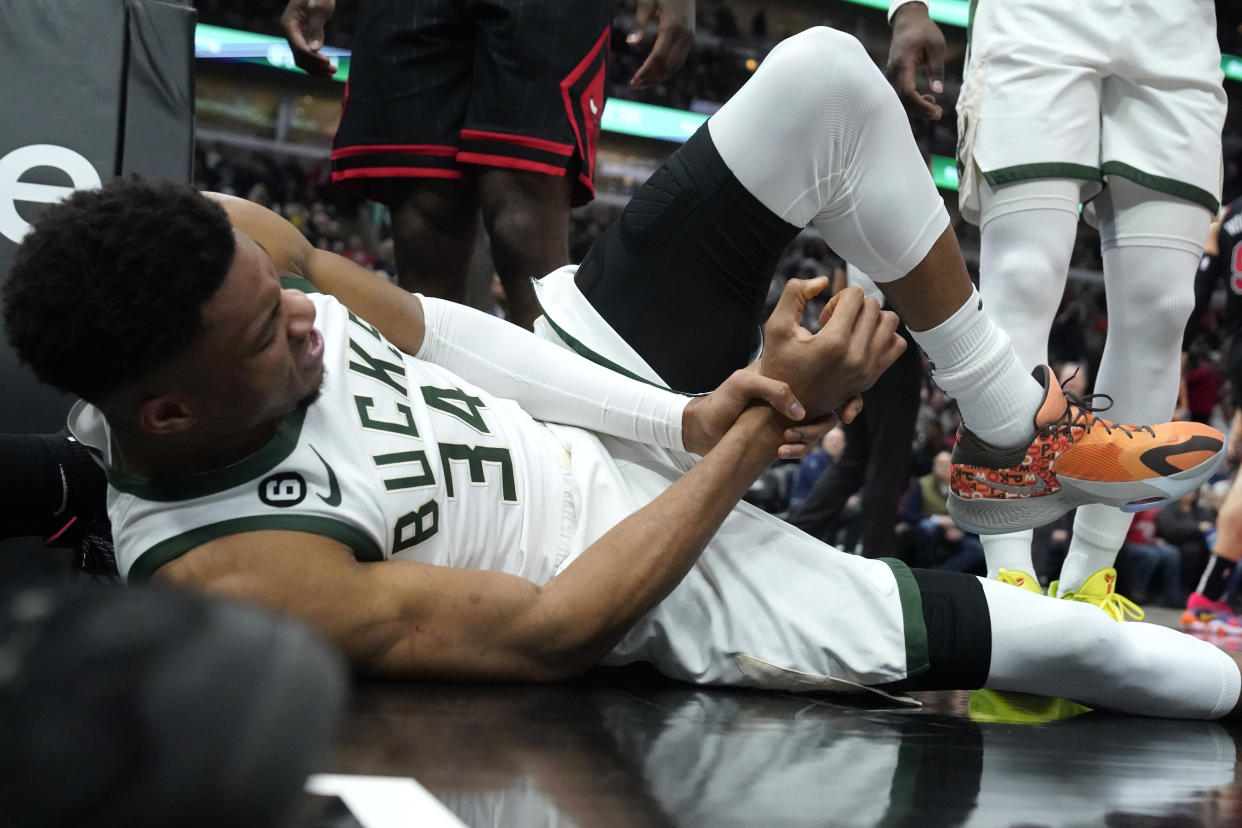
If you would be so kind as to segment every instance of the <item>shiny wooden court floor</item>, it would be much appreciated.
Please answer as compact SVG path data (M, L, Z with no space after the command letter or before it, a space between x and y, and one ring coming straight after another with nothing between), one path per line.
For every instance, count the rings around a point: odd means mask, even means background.
M355 689L333 770L339 773L413 777L468 826L1145 826L1242 826L1242 789L1237 760L1242 727L1215 723L1167 721L1086 713L1034 724L1005 723L1006 712L964 692L917 694L922 708L884 709L788 695L700 688L677 684L643 671L599 672L577 682L551 686L361 683ZM319 825L347 826L362 824L339 814L319 817Z

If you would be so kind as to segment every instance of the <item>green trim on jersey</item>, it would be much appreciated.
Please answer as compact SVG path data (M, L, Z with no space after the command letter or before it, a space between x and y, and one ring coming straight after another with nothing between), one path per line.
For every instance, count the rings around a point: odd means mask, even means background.
M570 334L555 322L542 305L536 292L536 300L539 305L544 319L561 340L573 351L594 363L634 380L657 388L686 396L704 396L711 392L689 392L677 391L663 384L651 381L634 373L588 347Z
M1220 206L1219 200L1209 192L1191 184L1174 179L1153 175L1125 163L1116 161L1107 161L1102 164L1101 169L1104 174L1120 176L1155 191L1174 196L1203 206L1214 215Z
M311 282L301 277L284 274L279 277L282 289L295 289L307 294L321 293Z
M891 558L878 559L890 567L896 580L902 611L906 653L906 679L927 671L930 667L930 661L926 626L922 609L921 593L917 583L909 567L902 561Z
M161 566L210 541L230 535L256 531L285 531L310 533L337 540L351 549L356 559L361 562L377 562L383 560L383 552L371 537L354 526L335 519L318 516L296 515L266 515L226 520L206 525L158 543L141 554L130 569L128 576L129 582L146 581Z
M983 175L988 184L994 187L1017 182L1035 179L1078 179L1096 182L1103 181L1103 176L1100 169L1087 165L1065 162L1040 162L1014 165L989 171L983 171Z
M235 464L219 469L178 479L153 481L122 472L107 464L105 469L109 483L118 490L150 501L167 502L193 499L217 493L261 478L289 457L297 446L306 414L306 407L300 407L284 417L270 441L263 447Z
M664 390L671 390L667 386L652 382L634 373L594 351L575 338L558 325L541 306L544 318L553 330L574 352L599 365L636 381Z

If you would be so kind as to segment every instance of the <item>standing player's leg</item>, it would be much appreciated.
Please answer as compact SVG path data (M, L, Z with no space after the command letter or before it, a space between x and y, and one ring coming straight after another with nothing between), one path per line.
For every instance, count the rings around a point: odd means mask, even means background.
M897 553L895 522L899 501L909 483L910 456L908 451L894 450L911 444L918 415L919 395L923 373L922 358L916 348L910 346L863 395L864 408L854 421L845 426L846 446L839 460L818 479L801 505L790 513L788 520L792 525L829 543L842 511L850 497L863 490L862 511L858 518L862 555L871 558L894 557ZM903 326L898 331L909 337Z
M360 5L349 82L332 152L332 183L362 197L387 204L392 212L395 256L400 284L406 289L460 301L465 296L465 280L476 233L478 208L474 177L457 162L462 124L465 118L473 76L474 29L458 4L449 0L426 0L415 5L395 0L376 0Z
M1157 422L1170 418L1176 403L1180 377L1182 332L1194 303L1194 280L1212 215L1204 206L1153 190L1118 176L1111 176L1108 187L1098 200L1109 326L1108 336L1095 385L1096 392L1107 394L1114 400L1108 415L1122 422ZM1059 582L1059 594L1077 591L1094 572L1112 566L1132 520L1130 514L1108 506L1091 504L1078 510L1071 543Z
M1242 475L1236 475L1217 515L1216 528L1216 540L1207 564L1195 590L1190 595L1182 620L1183 627L1188 630L1242 634L1242 622L1225 601L1226 590L1238 562L1242 557L1242 487L1239 483Z
M595 153L606 96L608 45L613 4L602 0L542 0L536 4L518 0L478 0L467 5L476 31L470 99L461 133L458 162L478 169L480 203L496 271L506 292L510 320L529 329L540 312L530 282L569 263L569 210L594 198Z
M405 290L459 302L466 299L466 279L474 247L478 218L478 201L473 173L455 179L415 179L394 181L389 188L395 258L399 283Z
M1240 478L1236 473L1217 514L1216 523L1216 539L1205 567L1196 586L1188 598L1186 608L1181 620L1184 629L1196 631L1224 631L1233 634L1242 634L1242 621L1225 600L1238 561L1242 559L1242 486L1239 482ZM1228 360L1228 378L1233 391L1235 411L1231 431L1231 439L1236 446L1242 435L1242 343L1235 338Z
M898 552L895 520L900 500L909 484L911 455L908 449L912 443L918 416L923 375L922 356L912 344L863 396L870 413L867 436L871 442L863 490L860 539L863 555L870 558L892 557Z
M996 188L980 180L980 293L994 321L1008 334L1021 364L1032 369L1047 362L1048 337L1064 288L1077 229L1081 182L1070 179L1034 179ZM1035 570L1031 552L1032 530L982 536L989 578L997 578L1001 570L1020 572L1034 580Z
M540 311L530 284L531 278L541 276L569 263L569 208L574 182L569 176L557 177L543 173L499 168L483 168L479 174L479 196L495 269L504 288L508 305L508 318L523 327L531 328Z
M1212 13L1194 2L1140 2L1135 8L1133 31L1119 46L1127 50L1116 72L1103 78L1101 86L1100 131L1101 170L1110 184L1098 204L1110 329L1095 388L1113 397L1113 411L1122 421L1147 422L1169 416L1175 404L1180 373L1180 344L1186 320L1194 303L1193 282L1212 216L1219 205L1220 138L1227 106ZM1073 542L1061 575L1060 594L1068 594L1100 568L1110 566L1129 523L1129 515L1093 505L1077 512ZM1138 456L1139 463L1171 473L1180 465L1165 451ZM1188 423L1181 439L1194 439Z

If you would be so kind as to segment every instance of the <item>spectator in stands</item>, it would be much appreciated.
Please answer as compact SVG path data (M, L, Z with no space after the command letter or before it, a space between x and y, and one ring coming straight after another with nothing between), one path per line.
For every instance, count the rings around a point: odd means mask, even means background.
M1168 543L1177 547L1181 557L1180 569L1188 578L1197 578L1204 570L1210 554L1205 535L1215 529L1215 516L1212 509L1198 506L1198 491L1192 491L1178 500L1160 509L1154 518L1157 535ZM1186 594L1195 587L1194 583L1184 582L1181 586Z
M984 575L985 570L983 549L977 535L965 532L957 526L947 512L951 457L950 452L942 451L935 456L931 473L918 479L906 494L900 516L909 526L914 543L916 566Z
M1197 422L1210 424L1219 398L1219 394L1223 379L1213 359L1201 343L1196 343L1183 355L1184 361L1182 385L1179 396L1179 409L1184 410L1188 418Z
M1158 601L1161 606L1181 608L1186 596L1182 583L1181 555L1177 548L1159 535L1153 511L1149 510L1136 514L1121 550L1118 578L1126 583L1124 589L1132 594L1135 601L1139 603ZM1192 492L1190 498L1197 494Z
M789 496L791 508L796 508L806 497L815 483L841 456L846 446L846 432L839 426L827 432L821 440L819 448L809 454L800 461L791 486Z

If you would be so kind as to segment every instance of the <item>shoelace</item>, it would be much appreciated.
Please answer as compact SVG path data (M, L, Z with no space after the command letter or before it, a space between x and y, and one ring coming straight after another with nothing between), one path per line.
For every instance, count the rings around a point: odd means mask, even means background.
M1149 425L1138 426L1118 424L1096 416L1095 412L1108 410L1113 404L1113 398L1107 394L1089 394L1081 396L1063 391L1068 404L1060 418L1042 429L1047 431L1062 430L1067 433L1074 427L1081 426L1088 433L1094 425L1101 425L1110 435L1115 428L1132 440L1135 433L1145 430L1152 438L1156 436L1153 428ZM1096 401L1101 399L1108 400L1105 406L1097 406Z
M1072 600L1094 604L1102 609L1115 621L1122 622L1128 617L1133 620L1140 621L1145 617L1145 611L1134 602L1120 594L1113 592L1100 599L1093 596L1088 596L1077 593L1069 593L1062 597Z

